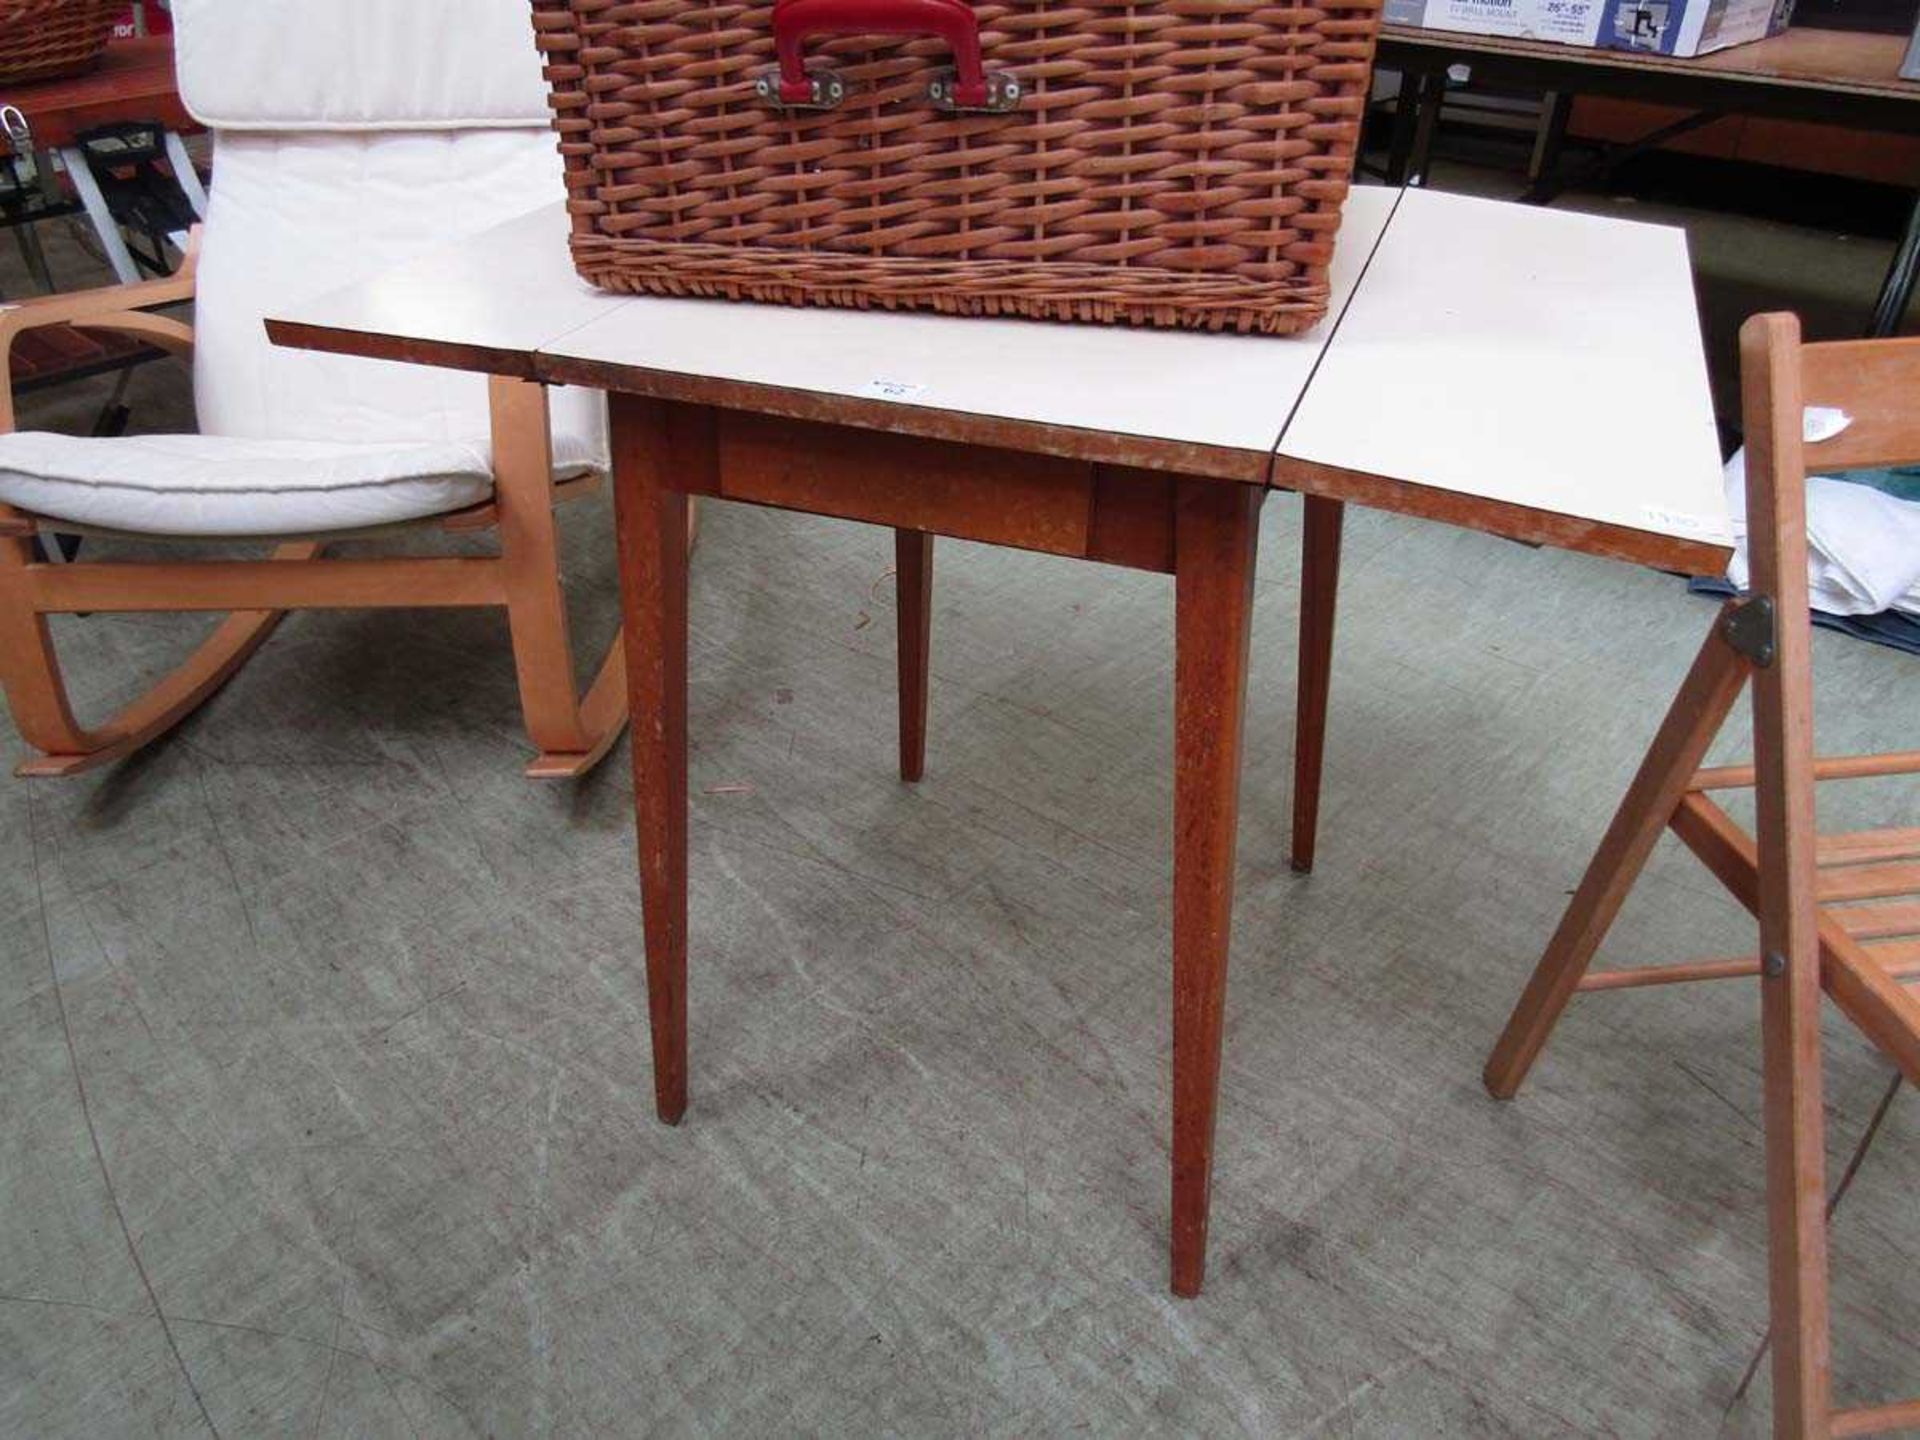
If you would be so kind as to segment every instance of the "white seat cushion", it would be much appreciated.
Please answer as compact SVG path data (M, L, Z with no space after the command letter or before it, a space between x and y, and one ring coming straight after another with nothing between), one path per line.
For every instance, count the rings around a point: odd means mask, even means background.
M300 300L340 288L565 197L559 158L551 133L537 130L453 131L414 133L219 135L209 213L196 281L194 387L199 432L221 435L389 443L471 441L489 434L487 378L481 374L279 347L269 343L262 319ZM550 392L556 443L573 434L605 454L604 404L595 392L561 388Z
M206 536L307 535L382 525L440 514L480 502L491 496L493 485L488 456L480 447L456 442L381 444L182 435L87 438L41 432L0 434L0 501L43 516L95 527L151 534Z
M565 195L526 0L337 0L306 6L245 0L175 0L176 45L186 103L220 134L196 288L195 395L199 434L88 440L44 434L0 435L0 502L79 525L152 534L206 536L317 535L419 519L484 501L492 493L488 380L480 375L271 346L261 320L292 299L333 289ZM595 392L560 387L549 392L556 479L606 466L605 402Z
M173 0L179 92L188 110L210 130L416 130L521 126L543 131L551 118L527 0L325 0L321 3L292 3L288 0Z

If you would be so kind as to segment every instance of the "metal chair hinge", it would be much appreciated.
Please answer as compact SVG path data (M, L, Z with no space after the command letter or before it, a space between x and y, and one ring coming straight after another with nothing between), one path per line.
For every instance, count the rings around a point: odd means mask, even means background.
M1722 620L1722 636L1731 647L1756 667L1767 668L1772 664L1775 654L1775 610L1771 597L1753 596L1737 604Z

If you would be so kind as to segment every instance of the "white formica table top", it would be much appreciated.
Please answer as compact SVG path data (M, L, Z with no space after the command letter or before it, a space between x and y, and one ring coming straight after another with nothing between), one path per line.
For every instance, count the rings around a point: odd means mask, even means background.
M1533 539L1678 564L1729 543L1712 410L1684 235L1677 230L1424 191L1358 187L1350 197L1339 237L1329 318L1303 337L1242 336L620 296L596 292L572 273L560 206L533 213L336 292L290 306L268 324L279 343L577 383L778 414L1323 491Z
M1278 447L1281 456L1555 514L1723 545L1731 542L1715 422L1684 231L1672 228L1418 190L1399 207Z

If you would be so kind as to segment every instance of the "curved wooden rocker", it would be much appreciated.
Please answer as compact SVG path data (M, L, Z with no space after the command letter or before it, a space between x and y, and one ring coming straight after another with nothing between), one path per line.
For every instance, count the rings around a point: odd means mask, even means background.
M282 610L234 612L162 681L97 729L82 728L73 715L47 622L20 597L0 589L0 677L18 729L29 744L42 753L19 764L17 776L42 778L74 775L125 756L172 728L218 690L268 637L286 613ZM10 536L0 543L14 553L0 563L0 572L29 571L33 565L27 540ZM303 560L315 558L323 547L310 541L278 547L274 559Z
M546 390L529 381L496 376L489 385L495 485L492 501L409 524L461 531L496 530L497 555L325 560L326 536L282 540L268 559L236 561L47 563L33 556L34 533L83 528L0 504L0 682L22 736L39 753L15 771L29 777L71 776L125 756L171 729L215 693L262 644L289 609L497 605L507 611L525 725L537 754L525 769L530 778L563 779L585 774L608 752L626 724L624 650L617 632L584 697L576 691L553 512L555 501L591 490L596 479L554 483ZM180 666L116 716L95 728L83 727L73 715L46 616L53 613L223 611L231 614ZM182 356L192 350L191 328L152 309L193 299L195 254L191 250L179 274L161 280L36 299L0 308L0 376L4 374L14 338L30 329L59 325L132 335ZM14 428L10 387L0 383L0 434Z

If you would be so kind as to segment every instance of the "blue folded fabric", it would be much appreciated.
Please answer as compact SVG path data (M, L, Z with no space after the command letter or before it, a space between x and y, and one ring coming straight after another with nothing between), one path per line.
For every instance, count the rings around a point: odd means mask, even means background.
M1920 466L1898 466L1834 472L1824 477L1878 490L1902 501L1920 502Z

